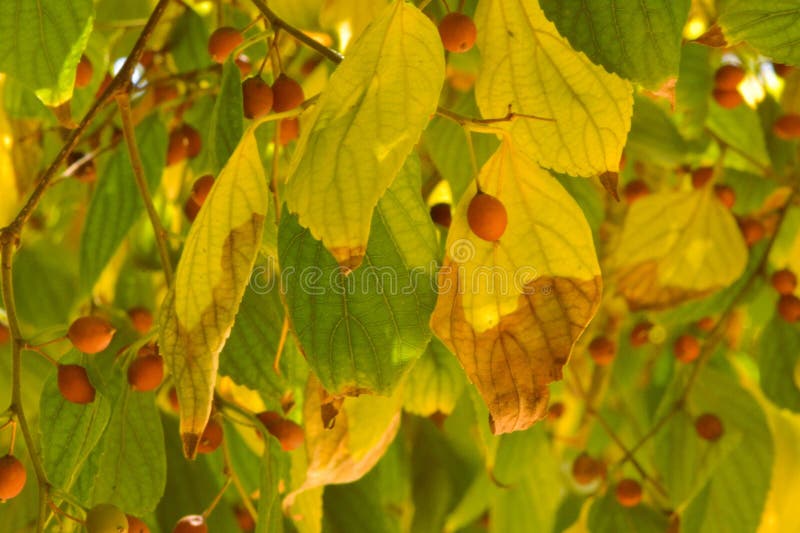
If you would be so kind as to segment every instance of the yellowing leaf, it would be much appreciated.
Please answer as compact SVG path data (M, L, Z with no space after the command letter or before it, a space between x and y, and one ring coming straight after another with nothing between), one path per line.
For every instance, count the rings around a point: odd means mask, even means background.
M633 309L668 307L690 298L701 296L730 284L743 273L747 260L747 249L732 214L716 197L710 187L701 190L652 195L636 201L631 207L626 219L620 241L611 259L620 290Z
M347 41L358 38L367 25L387 6L387 0L325 0L319 15L320 22L323 27L333 28L337 30L342 41L343 51L346 47Z
M431 320L433 330L457 355L472 382L476 385L488 406L495 434L526 429L544 415L548 396L548 383L559 378L575 342L593 316L600 301L602 284L590 228L578 205L556 180L507 139L483 167L479 179L483 191L500 198L508 213L508 227L498 242L481 241L469 228L465 213L476 189L473 184L458 205L448 237L446 258L439 275L439 298Z
M201 434L209 417L218 367L218 357L229 334L260 246L264 220L268 209L268 194L265 175L252 127L245 134L216 181L188 235L172 288L165 299L160 316L160 348L174 379L180 406L180 428L186 456L193 457Z
M483 65L476 83L476 99L484 118L504 117L510 107L515 112L550 118L555 122L521 118L505 125L528 156L539 162L542 166L575 176L590 176L618 170L620 158L630 125L633 102L631 84L594 64L582 53L575 51L546 18L536 2L520 0L483 0L478 5L476 16L478 39Z
M334 73L303 131L289 173L285 199L291 212L298 213L300 224L310 229L313 236L323 242L340 264L354 269L361 263L368 239L373 209L400 169L435 109L444 77L444 63L440 38L433 23L414 6L398 0L386 8L351 48L350 53Z

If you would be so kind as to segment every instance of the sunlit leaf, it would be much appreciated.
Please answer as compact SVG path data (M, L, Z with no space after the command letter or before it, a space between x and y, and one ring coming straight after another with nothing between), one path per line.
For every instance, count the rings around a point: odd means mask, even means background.
M212 148L211 155L215 171L219 171L233 152L241 139L243 131L243 114L242 103L243 99L240 70L230 57L223 66L223 70L220 82L220 93L214 103L214 109L211 119L210 131L208 137L209 143Z
M758 359L761 387L767 398L778 406L800 413L800 388L796 378L796 369L800 361L800 332L777 315L767 325L762 333L758 353Z
M598 498L592 503L588 517L588 528L591 533L615 533L621 531L625 531L633 533L646 533L660 531L667 531L668 523L666 515L648 506L641 504L631 508L622 507L616 500L613 490L609 490L604 496Z
M337 30L341 37L346 36L352 39L357 39L370 22L374 20L388 4L388 0L325 0L319 13L319 20L322 26Z
M261 462L261 478L257 528L257 533L278 533L283 530L283 518L279 491L279 487L286 482L289 464L288 459L282 451L278 440L268 435L264 448L263 456Z
M433 338L427 349L417 361L409 374L404 386L404 410L423 416L429 416L435 413L449 414L453 409L466 383L464 372L455 356L437 339Z
M763 54L773 58L777 61L792 64L800 64L800 29L797 24L800 13L800 6L793 0L774 0L763 3L754 3L749 0L727 0L721 12L719 22L727 41L732 45L744 40Z

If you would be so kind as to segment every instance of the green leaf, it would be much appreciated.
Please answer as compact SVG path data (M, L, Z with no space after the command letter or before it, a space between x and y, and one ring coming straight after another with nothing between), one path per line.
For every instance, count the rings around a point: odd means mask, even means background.
M93 28L94 9L92 0L74 0L66 3L61 0L9 0L0 3L0 57L0 72L5 72L19 80L35 91L38 97L48 106L55 106L69 100L73 91L77 65Z
M763 129L757 112L746 105L740 105L731 110L725 109L716 104L712 104L708 119L708 128L720 139L725 143L735 149L746 154L759 165L768 166L770 162L766 146ZM760 170L755 166L756 171Z
M187 457L194 457L199 439L209 418L219 362L218 358L233 324L260 248L265 218L269 208L266 178L252 126L244 135L241 142L216 180L187 237L172 287L164 301L160 316L159 345L165 361L173 376L180 405L181 431Z
M220 91L214 103L214 109L212 114L208 142L211 149L211 156L214 172L217 173L224 165L237 146L243 134L243 97L241 85L240 71L230 56L223 66L222 76L220 82Z
M435 109L444 77L444 64L440 37L433 23L413 5L397 0L387 7L350 48L347 57L332 75L316 106L309 113L291 165L286 191L286 201L290 212L298 214L300 224L310 229L314 238L321 240L339 263L351 269L357 267L363 258L370 232L370 222L377 202L395 178Z
M547 118L553 121L520 118L496 125L511 131L514 138L530 158L555 171L575 176L590 176L618 170L620 158L629 128L633 101L630 83L594 64L583 54L574 50L534 2L521 2L517 0L486 0L479 3L475 18L478 31L478 45L484 62L475 86L476 102L485 118L498 118L506 116L511 105L511 111Z
M462 392L466 381L464 372L455 356L437 338L432 338L425 352L417 361L409 374L404 387L404 409L409 412L423 416L429 416L435 413L450 414Z
M689 12L690 0L681 0L665 2L658 0L645 0L633 2L620 2L613 0L590 0L580 3L555 0L541 0L540 5L546 16L553 21L561 34L566 37L574 48L583 52L594 62L623 77L638 82L651 89L659 87L667 78L677 75L681 50L682 30Z
M212 61L207 49L209 36L204 20L196 11L189 6L185 6L183 14L178 17L172 28L169 50L174 60L179 72L184 72L201 69L211 65Z
M630 508L623 507L616 500L613 490L608 490L604 496L598 498L592 503L588 516L588 530L592 533L617 533L621 531L628 533L650 533L667 531L668 522L665 515L643 504Z
M283 531L283 518L279 488L280 484L287 481L286 477L288 473L289 464L287 455L282 451L277 439L267 435L261 462L261 474L260 495L258 505L257 533L279 533Z
M720 15L719 23L729 44L746 41L761 53L779 62L795 65L800 64L800 27L797 23L800 18L800 7L795 0L773 0L763 3L754 3L749 0L728 0Z
M80 256L80 272L81 292L89 292L135 222L144 212L145 208L136 184L127 149L124 141L116 149L99 175L98 184L89 206L81 237ZM164 166L167 147L167 135L165 126L156 113L144 120L136 129L136 137L149 190L153 192L158 188Z
M671 168L678 166L684 159L688 150L687 144L678 131L675 125L663 108L648 98L636 97L631 129L626 147L626 151L632 159L639 159Z
M419 161L411 157L400 174L381 199L373 219L369 242L362 266L345 275L322 243L314 239L309 230L300 226L295 215L283 214L279 231L279 255L284 277L287 303L293 326L310 365L327 390L334 394L365 392L389 394L412 362L422 354L430 337L428 322L435 300L433 285L437 240L429 215L419 196Z
M796 380L796 369L800 361L800 332L777 314L767 325L760 335L760 345L758 351L758 361L760 372L760 386L767 398L778 406L800 413L800 389Z
M713 78L711 70L711 49L706 46L694 43L687 43L682 48L680 64L680 71L676 87L676 99L675 103L678 127L683 135L691 139L695 139L701 136L710 105L709 95L713 88Z

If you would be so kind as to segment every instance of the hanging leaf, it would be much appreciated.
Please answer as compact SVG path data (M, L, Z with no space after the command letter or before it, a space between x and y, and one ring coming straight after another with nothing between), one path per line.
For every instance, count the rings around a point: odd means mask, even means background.
M450 414L464 389L466 383L463 370L455 356L438 339L433 338L425 352L417 361L409 374L404 386L404 409L409 412L423 416L429 416L435 413Z
M728 42L732 45L745 40L761 53L777 61L795 65L800 63L800 29L797 24L800 13L800 6L793 0L774 0L763 3L754 3L749 0L727 0L723 5L720 16L719 23Z
M796 413L800 411L800 385L796 380L796 369L800 363L800 332L780 317L776 315L767 325L762 332L758 355L761 388L766 396L777 406L788 409Z
M478 43L484 62L475 86L476 98L482 114L487 118L503 117L510 111L547 118L553 121L518 118L505 125L528 156L549 169L575 176L592 176L619 169L619 161L629 128L633 102L631 84L594 64L582 53L574 51L535 3L516 0L485 0L479 3L476 15Z
M222 76L220 82L220 93L214 103L214 109L212 114L209 135L209 144L212 148L211 155L214 171L218 172L224 165L237 146L242 136L243 130L243 96L239 69L230 56L223 66Z
M265 175L252 127L244 135L239 145L220 174L189 232L175 277L174 284L164 301L160 317L159 345L165 361L173 376L180 405L182 439L187 457L194 457L198 442L209 417L218 367L218 357L230 332L259 250L265 217L268 209L268 193Z
M299 214L299 224L309 228L314 237L322 242L340 264L349 269L357 268L364 256L374 208L399 171L435 109L444 77L444 66L441 42L436 28L416 7L401 0L397 0L381 13L351 48L347 57L333 74L305 126L291 165L285 198L290 212Z
M467 219L467 208L476 190L474 184L458 205L447 239L447 255L439 276L439 298L431 320L433 330L458 357L472 382L476 385L489 409L495 434L525 429L545 414L549 394L547 384L560 378L573 346L593 316L600 300L602 284L590 228L577 204L556 180L527 157L507 138L482 169L478 178L483 191L498 198L508 212L508 228L497 242L484 241L471 232Z

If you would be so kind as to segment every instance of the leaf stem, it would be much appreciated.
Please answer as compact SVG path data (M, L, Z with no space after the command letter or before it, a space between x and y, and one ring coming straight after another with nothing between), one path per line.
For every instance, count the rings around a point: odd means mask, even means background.
M227 439L223 439L222 448L223 446L223 453L224 467L229 476L229 477L242 500L242 503L250 516L255 520L257 520L257 512L239 477L236 473L233 467L232 461Z

